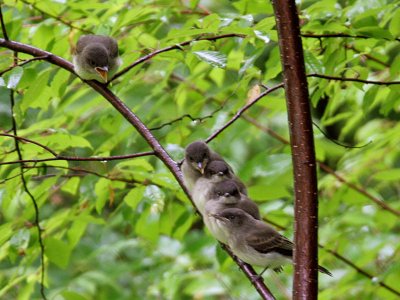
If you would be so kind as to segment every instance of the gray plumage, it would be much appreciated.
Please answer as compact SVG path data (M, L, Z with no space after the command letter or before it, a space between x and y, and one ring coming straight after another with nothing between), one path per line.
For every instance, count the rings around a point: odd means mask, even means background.
M222 243L228 244L229 233L221 222L217 219L212 216L217 214L228 208L236 208L245 211L253 218L260 219L260 213L257 205L245 195L240 193L235 181L233 180L227 180L215 184L209 193L208 198L205 204L205 211L203 221L213 236Z
M286 263L292 262L294 244L285 237L277 232L274 228L262 221L255 219L243 210L236 208L229 208L214 214L213 217L220 221L221 226L228 234L228 244L234 254L243 261L249 264L259 266L266 268L271 268L278 272L281 270L281 266ZM319 271L332 277L332 275L325 267L318 266Z
M121 63L118 52L118 45L115 39L107 36L95 35L84 35L78 40L73 58L74 70L82 79L89 80L93 79L103 83L108 81L108 80L117 70Z
M232 180L236 185L240 193L247 194L245 185L241 182L239 178L235 176L229 167L224 161L219 160L215 160L208 163L204 171L204 175L197 179L193 189L192 196L193 200L201 214L204 215L204 206L206 202L210 192L214 188L215 184L226 180Z
M183 162L181 168L186 186L191 194L192 194L194 186L196 182L204 173L206 167L208 163L214 160L220 160L224 161L220 155L211 150L205 142L201 141L196 141L187 146L185 150L185 157Z

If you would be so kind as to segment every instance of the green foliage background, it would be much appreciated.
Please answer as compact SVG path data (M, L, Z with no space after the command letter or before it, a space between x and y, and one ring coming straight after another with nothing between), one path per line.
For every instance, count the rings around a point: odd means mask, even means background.
M203 228L190 203L170 173L158 159L152 156L125 160L94 162L52 161L26 164L25 175L29 189L38 203L45 247L46 293L49 299L257 299L258 295L237 267ZM111 88L141 119L151 129L187 114L202 121L193 121L187 117L152 132L176 161L182 159L184 146L195 140L206 138L223 125L249 100L248 94L254 85L262 83L270 87L283 81L272 6L267 0L214 1L95 1L5 0L2 7L10 39L35 46L71 60L70 46L84 33L112 35L119 43L124 67L154 50L193 39L188 47L163 53L136 67L112 84ZM398 299L395 294L377 285L379 280L394 288L400 281L400 257L399 216L381 208L367 196L371 195L400 211L400 128L399 123L400 85L380 85L309 77L309 84L314 120L331 138L349 145L367 145L361 148L345 148L334 143L314 127L317 158L369 195L361 193L341 182L334 176L319 169L320 210L320 243L342 255L374 277L372 281L324 250L320 250L320 263L332 271L335 277L320 276L320 299ZM58 67L42 61L36 61L4 73L0 79L0 127L5 131L11 129L10 88L15 90L16 104L14 111L19 135L44 144L59 154L82 157L119 155L151 150L138 133L100 96L78 78ZM307 72L342 77L384 81L399 80L400 60L400 13L398 1L356 1L310 0L299 3L302 34L342 34L356 37L303 38ZM266 96L212 142L211 147L223 155L248 186L250 196L257 201L264 216L289 229L284 234L292 238L293 200L290 148L251 123L250 118L288 139L288 130L284 95L281 90ZM19 163L0 167L0 299L39 299L40 253L32 203L22 186ZM265 281L278 299L290 298L293 267L287 266L281 275L266 272ZM37 159L53 157L46 150L29 143L21 143L23 159ZM1 162L18 160L13 139L2 136L0 140L2 151ZM2 48L0 52L0 71L12 66L12 52ZM228 33L244 34L244 38L234 37L211 41L195 41L199 38ZM19 59L30 59L29 55L19 54Z

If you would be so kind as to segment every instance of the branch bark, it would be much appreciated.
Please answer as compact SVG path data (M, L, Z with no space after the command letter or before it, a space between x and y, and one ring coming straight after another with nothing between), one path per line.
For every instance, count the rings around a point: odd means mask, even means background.
M294 262L295 270L293 286L293 299L317 299L318 287L317 267L318 263L318 201L316 167L311 114L303 52L299 26L299 21L294 0L273 0L273 4L276 20L283 73L289 124L294 176L295 204L295 241Z
M167 167L169 169L180 185L193 205L194 205L186 186L184 185L182 173L178 165L169 155L162 146L136 114L135 114L115 95L103 84L96 81L83 81L90 86L105 98L109 102L113 105L116 110L130 123L134 126L139 133L153 149L155 154ZM0 38L0 47L4 47L14 51L29 54L36 57L46 57L43 59L62 68L74 74L73 65L68 61L49 52L24 44ZM244 263L234 256L231 252L227 251L232 258L241 269L256 288L262 299L270 300L274 300L275 298L264 283L262 277L258 277L257 274L251 266Z

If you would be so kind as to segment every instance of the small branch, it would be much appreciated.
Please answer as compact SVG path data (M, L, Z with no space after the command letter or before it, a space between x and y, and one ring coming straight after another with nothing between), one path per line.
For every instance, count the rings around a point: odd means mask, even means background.
M364 57L373 61L384 66L385 67L389 68L390 66L389 64L375 57L368 53L364 53L355 48L355 47L356 46L347 44L344 46L348 49L352 50L358 54L359 54Z
M344 262L348 265L352 267L354 269L359 273L368 278L382 287L398 296L400 296L400 291L399 291L379 280L376 280L378 276L374 276L364 270L360 268L351 261L346 258L335 251L328 249L321 245L320 246L320 247L337 258Z
M129 70L138 65L149 60L155 56L162 53L174 50L182 50L182 47L186 46L192 43L192 42L204 40L214 41L220 39L234 37L240 37L244 39L245 35L239 34L235 34L231 33L233 34L227 34L211 37L201 37L191 40L187 41L171 46L166 47L155 51L148 54L138 59L133 63L115 74L111 80L108 82L111 82L128 72Z
M6 165L18 163L27 163L31 162L36 163L50 161L64 160L67 161L105 161L120 160L141 157L155 155L154 151L141 152L132 154L122 155L108 156L100 157L102 156L88 157L81 157L60 155L58 154L50 148L44 145L33 140L13 135L12 134L0 133L0 136L4 136L13 138L19 140L34 144L44 149L50 153L54 156L53 158L33 159L29 159L17 160L6 162L0 162L0 165Z
M65 177L69 178L74 177L82 177L88 174L92 175L112 181L117 181L126 183L132 185L136 184L147 185L152 184L161 187L160 185L150 180L139 181L134 179L128 179L119 177L115 177L107 175L104 175L95 171L89 170L83 168L77 167L66 167L58 166L49 165L45 166L25 166L24 168L27 170L45 168L51 167L57 169L65 169L71 171L78 172L80 173L61 175L61 177ZM48 174L41 176L36 176L32 179L39 180L43 178L48 178L58 176L57 174Z
M386 85L393 85L400 84L400 81L378 81L366 80L355 78L338 77L320 74L312 73L314 74L308 74L307 77L315 77L329 80L344 81L358 82L367 84Z
M365 144L360 146L356 146L345 144L328 136L328 134L323 130L320 127L317 123L313 122L313 124L328 140L337 145L345 148L352 149L358 149L363 148L367 146L373 142L371 141L369 141L369 142Z
M212 134L205 140L207 143L214 139L215 138L232 124L247 110L261 99L270 93L278 89L283 87L283 83L281 83L277 85L269 89L268 89L255 98L240 109L228 122L219 129Z
M30 6L39 12L44 15L46 15L51 18L56 19L56 20L72 29L76 29L85 33L92 34L93 32L89 30L84 29L77 26L73 25L71 21L67 21L58 16L54 15L51 14L39 8L34 4L36 3L31 3L25 0L22 0L20 1Z
M29 143L34 144L44 149L56 157L57 157L57 153L53 151L53 150L46 146L38 142L22 137L18 136L14 134L0 133L0 136L10 137L11 138L23 141Z
M369 39L371 38L376 39L378 38L364 35L353 35L344 33L340 33L322 34L317 34L303 33L302 32L301 37L310 38L339 38L337 37L350 38ZM382 38L381 39L391 41L394 39ZM395 38L394 40L400 41L400 38Z
M3 17L3 15L1 5L3 4L0 4L0 19L1 27L4 38L4 39L8 41L9 39L5 24Z
M162 124L156 127L153 127L148 130L153 131L155 131L163 128L164 127L171 125L177 122L181 121L185 118L189 118L190 120L194 122L196 121L201 122L206 119L211 118L213 117L215 113L221 109L221 107L215 111L211 114L203 117L193 117L189 114L185 114L180 117L177 118L168 122Z
M41 60L45 60L47 57L48 56L44 56L42 57L35 57L24 61L16 65L11 66L8 68L0 72L0 76L1 76L7 72L13 69L18 66L22 66L27 64L33 61Z
M123 155L110 156L98 157L79 157L69 156L57 155L57 156L53 158L35 159L29 159L19 160L4 162L0 162L0 165L8 165L18 163L37 163L51 161L65 160L66 161L100 161L105 162L115 160L121 160L141 157L155 155L155 151L146 151L148 152L143 152L131 154Z
M38 205L34 197L28 188L26 180L24 176L23 164L20 164L20 176L24 191L29 197L31 201L34 208L35 215L35 219L34 223L37 230L39 247L40 247L40 268L41 272L40 283L40 293L43 299L46 300L45 290L44 283L45 274L44 249L44 244L42 235L42 231L40 227L40 213ZM10 89L10 99L12 130L14 136L17 136L17 126L14 114L15 99L14 98L14 90ZM22 160L22 153L19 144L18 139L14 139L15 147L19 160ZM17 60L16 52L14 52L14 62L18 61ZM2 19L2 13L0 10L0 15Z

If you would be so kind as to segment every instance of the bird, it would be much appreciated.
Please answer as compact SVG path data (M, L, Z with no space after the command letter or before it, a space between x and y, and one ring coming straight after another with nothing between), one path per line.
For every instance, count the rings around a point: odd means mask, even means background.
M240 193L237 185L234 180L229 179L224 181L216 183L211 190L206 201L204 209L205 211L203 220L212 235L219 241L228 245L229 233L219 219L214 218L213 215L221 212L228 208L236 208L245 211L251 218L260 219L260 213L257 205L245 195Z
M242 181L234 174L226 162L219 160L215 160L210 162L209 162L205 168L203 176L199 177L195 183L192 194L192 198L200 212L204 216L204 206L206 202L208 195L215 185L220 182L231 179L236 185L240 193L247 194L246 188Z
M204 172L207 165L209 162L216 160L224 161L222 157L218 154L210 149L206 143L202 141L195 141L187 146L185 150L185 157L181 166L182 171L185 184L191 194L192 194L193 189L196 182L200 177L204 175Z
M102 83L107 83L109 78L116 72L121 63L118 51L118 45L116 40L110 37L101 35L84 35L79 38L73 56L73 63L75 72L84 80L96 80Z
M282 265L292 261L294 244L288 239L279 233L272 227L264 222L256 219L242 209L236 208L228 208L211 215L215 218L220 221L221 226L228 235L228 244L234 255L235 255L243 261L249 264L257 266L264 267L264 269L259 276L261 276L268 268L272 268L276 272L282 271ZM332 276L331 272L322 266L318 266L318 270L322 273Z

